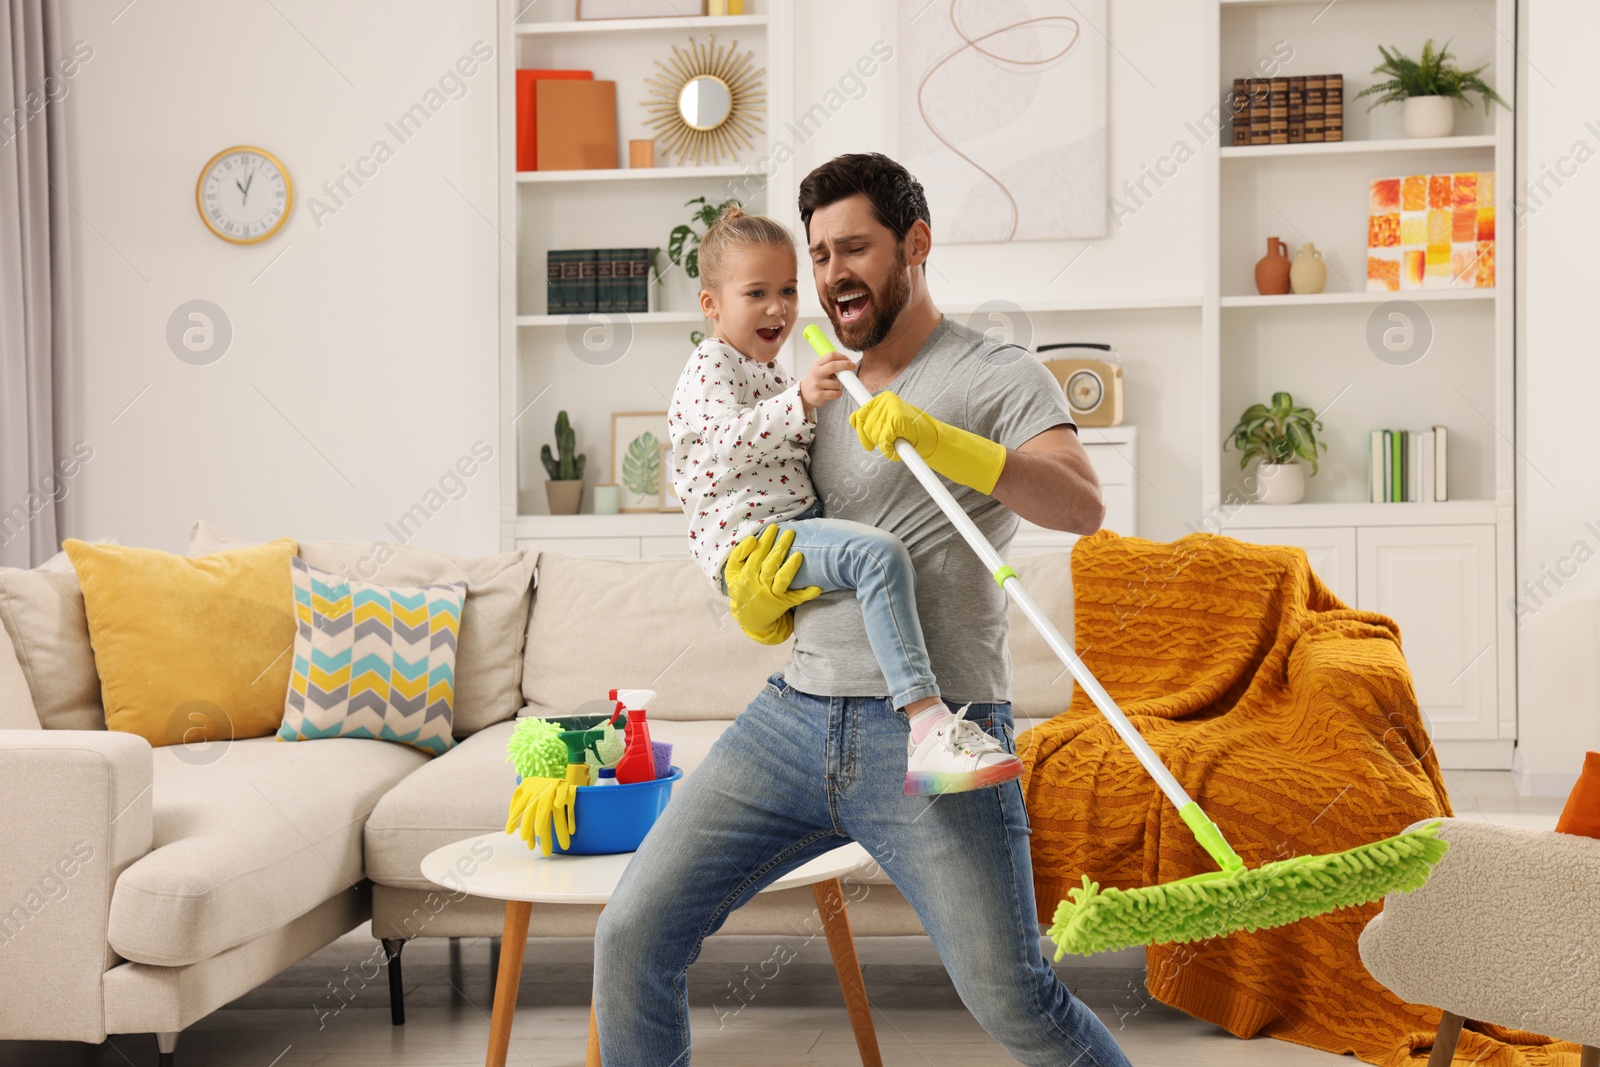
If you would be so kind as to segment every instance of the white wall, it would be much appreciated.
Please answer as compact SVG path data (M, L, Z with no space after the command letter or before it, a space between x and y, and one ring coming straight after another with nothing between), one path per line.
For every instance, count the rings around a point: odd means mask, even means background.
M497 47L494 0L401 4L359 0L219 4L188 0L103 3L69 0L66 37L93 46L68 95L77 277L78 411L82 436L95 451L78 484L84 534L180 551L189 522L201 516L248 536L401 540L384 526L420 502L430 514L414 543L464 553L497 549L497 474L492 464L438 493L440 479L480 439L497 451L496 260L496 77L493 61L434 99L443 105L403 144L384 124L420 101L477 41ZM292 219L276 237L257 246L231 246L210 235L195 210L195 177L212 154L235 143L263 146L284 161L297 187ZM199 297L222 306L235 331L230 351L210 367L184 364L166 347L165 326L174 307ZM339 206L321 189L381 140L395 153ZM336 210L313 217L313 197Z
M1595 237L1600 231L1600 76L1587 46L1600 32L1600 9L1582 0L1542 0L1524 5L1522 133L1527 143L1523 174L1536 184L1530 196L1519 181L1524 245L1517 406L1518 572L1523 604L1518 640L1519 720L1518 766L1525 789L1559 795L1574 781L1586 749L1600 749L1600 481L1589 436L1600 391L1600 360L1595 359Z
M972 306L999 299L1019 305L1116 297L1200 297L1203 265L1202 213L1206 208L1204 164L1198 157L1169 178L1130 214L1111 224L1106 238L1090 241L1034 241L936 246L928 264L934 300L947 306ZM1200 389L1200 314L1197 309L1181 311L1051 314L1032 316L1033 342L1092 341L1112 343L1122 356L1127 394L1124 416L1140 430L1139 507L1142 537L1177 538L1200 513L1201 413L1192 401ZM1204 5L1170 5L1155 19L1145 5L1111 0L1107 23L1083 30L1083 45L1105 48L1108 73L1108 191L1126 199L1119 187L1168 154L1181 139L1197 150L1199 141L1184 123L1197 119L1210 103L1206 69L1194 48L1207 38ZM808 110L879 39L895 44L898 18L893 3L862 4L859 0L804 0L797 13L794 110ZM861 99L842 107L813 138L796 146L793 185L813 167L842 152L879 151L894 156L897 148L898 68L890 59ZM948 5L933 5L922 17L947 18ZM929 204L935 216L952 205Z

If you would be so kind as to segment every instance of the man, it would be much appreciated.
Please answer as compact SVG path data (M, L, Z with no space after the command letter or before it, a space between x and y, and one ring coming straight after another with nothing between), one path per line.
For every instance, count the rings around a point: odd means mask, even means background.
M736 620L749 633L769 633L794 604L794 659L727 729L677 794L629 867L597 929L595 995L603 1059L607 1067L686 1067L690 1053L686 969L727 915L777 877L852 838L864 845L914 907L969 1010L1020 1063L1043 1066L1124 1067L1128 1062L1106 1029L1056 978L1040 950L1024 802L1017 782L974 792L915 798L902 791L910 721L890 701L853 595L787 589L796 562L768 537L740 546L727 577ZM900 537L916 566L918 607L931 660L945 700L1014 753L1005 595L902 462L889 462L895 437L910 439L950 484L958 502L1002 553L1023 516L1045 527L1087 534L1099 528L1105 510L1100 489L1056 382L1027 351L992 341L940 314L924 279L932 238L921 184L887 156L841 155L812 172L800 186L800 206L818 294L843 345L864 352L857 373L875 399L853 415L847 398L818 409L810 472L828 515L875 525Z

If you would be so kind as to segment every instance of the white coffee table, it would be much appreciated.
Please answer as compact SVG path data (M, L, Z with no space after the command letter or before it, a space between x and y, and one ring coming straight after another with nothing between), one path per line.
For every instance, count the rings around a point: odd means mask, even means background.
M437 848L420 862L423 876L452 891L507 901L498 975L492 1012L487 1067L505 1067L532 909L534 903L602 904L608 902L633 854L598 856L544 856L513 835L490 833ZM813 891L864 1067L882 1067L875 1031L846 911L840 878L873 864L861 845L851 842L809 862L764 888L764 892L810 885ZM586 1064L590 1067L600 1067L599 1044L591 1005Z

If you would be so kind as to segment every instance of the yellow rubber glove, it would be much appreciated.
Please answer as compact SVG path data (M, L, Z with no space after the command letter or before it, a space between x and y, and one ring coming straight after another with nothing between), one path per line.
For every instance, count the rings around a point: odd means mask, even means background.
M933 418L886 389L849 417L863 448L869 451L879 451L892 460L899 461L894 446L898 438L909 441L932 469L958 483L991 495L1005 465L1006 449L1003 445Z
M533 847L535 819L541 797L560 783L557 779L544 777L529 777L522 780L517 786L512 798L505 830L507 834L519 833L529 847Z
M728 588L731 614L744 633L761 644L778 645L791 636L793 625L791 611L793 607L821 595L822 589L816 585L792 591L789 587L803 561L802 553L789 551L794 539L794 530L779 530L779 524L767 524L758 536L747 537L735 547L725 566L724 578Z

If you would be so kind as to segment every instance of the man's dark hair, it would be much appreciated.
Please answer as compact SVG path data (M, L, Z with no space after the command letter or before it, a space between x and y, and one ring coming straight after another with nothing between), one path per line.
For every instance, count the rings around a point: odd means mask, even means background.
M815 211L858 194L865 196L872 206L879 221L903 241L914 222L920 219L931 226L931 217L923 187L902 165L880 153L859 153L838 156L810 172L800 184L798 201L800 213L809 240L809 224ZM926 260L921 267L926 274Z

